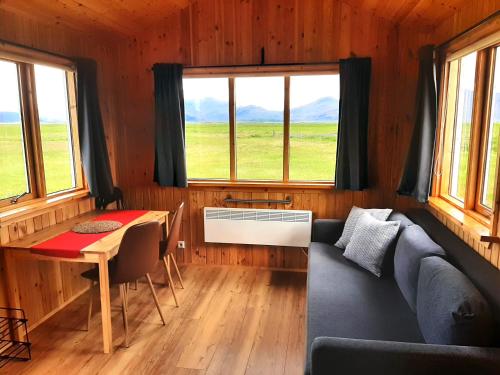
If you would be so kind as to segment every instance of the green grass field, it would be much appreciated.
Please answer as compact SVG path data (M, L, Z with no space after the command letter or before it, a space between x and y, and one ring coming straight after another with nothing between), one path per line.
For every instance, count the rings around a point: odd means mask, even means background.
M484 197L481 197L481 202L488 207L493 207L493 200L495 184L498 149L500 132L500 123L495 123L493 126L492 136L491 153L492 156L488 166L486 193ZM463 130L461 136L461 146L459 160L458 185L456 197L462 200L464 200L467 181L468 169L467 163L468 163L470 143L470 130L471 124L469 123L463 125Z
M304 180L333 180L335 167L337 134L337 123L292 123L290 131L290 179L299 181ZM282 180L283 150L283 125L274 123L237 123L236 132L237 175L239 179L276 180ZM186 134L188 174L189 178L229 178L229 125L222 123L186 123Z
M309 180L333 180L335 167L337 134L337 123L292 123L290 139L290 180L300 181ZM282 180L282 162L283 132L282 125L271 123L237 123L237 165L238 179ZM186 130L188 174L190 178L229 178L229 124L217 123L200 124L186 123ZM22 145L21 128L19 124L0 124L0 199L14 196L26 192L26 180ZM68 145L67 126L59 124L44 124L41 132L47 188L48 193L67 189L73 186ZM489 164L487 192L483 203L492 206L497 161L494 156ZM492 155L497 155L500 132L500 123L495 123L493 131ZM460 163L462 170L459 174L459 193L464 194L467 174L466 163ZM461 151L461 159L466 160L468 152L464 146ZM468 145L468 139L463 139L462 145Z
M44 124L41 128L42 143L46 181L47 192L51 193L67 189L73 187L73 182L71 166L71 157L68 145L68 134L66 125L58 124ZM0 124L0 199L11 197L22 193L27 190L25 168L25 163L23 152L21 126L18 124Z

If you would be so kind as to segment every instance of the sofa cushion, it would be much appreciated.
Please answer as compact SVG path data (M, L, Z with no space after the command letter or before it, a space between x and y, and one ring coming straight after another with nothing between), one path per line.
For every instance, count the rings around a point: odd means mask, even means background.
M392 211L392 209L366 209L353 206L346 220L342 234L339 240L334 245L342 249L345 249L351 238L355 228L358 220L364 213L368 213L374 217L379 220L385 221Z
M353 261L380 278L382 272L381 267L388 247L396 236L399 228L400 223L396 221L392 222L378 220L374 218L368 213L364 213L359 219L356 225L355 230L348 245L344 253L345 257Z
M418 278L417 315L420 329L427 343L449 345L484 346L489 346L492 342L494 325L490 308L487 302L474 285L464 274L440 257L429 257L421 260L421 265Z
M467 276L481 293L487 300L492 310L495 321L495 345L500 347L500 294L497 289L500 284L500 271L450 230L426 209L416 209L409 212L407 215L411 220L422 227L430 237L446 251L446 259Z
M418 281L418 277L421 259L430 256L445 256L444 250L431 239L420 226L414 225L407 228L401 235L396 246L396 250L394 258L394 277L403 295L413 311L416 311L416 305Z
M325 336L411 342L424 342L418 327L417 318L404 299L393 278L377 278L344 257L341 249L322 243L312 242L309 249L307 332L307 357L310 361L310 346L315 337Z
M382 277L393 277L394 271L394 259L395 249L400 236L407 226L415 225L408 217L401 213L394 210L387 219L387 221L399 221L400 225L396 237L389 246L389 247L386 253L382 267Z

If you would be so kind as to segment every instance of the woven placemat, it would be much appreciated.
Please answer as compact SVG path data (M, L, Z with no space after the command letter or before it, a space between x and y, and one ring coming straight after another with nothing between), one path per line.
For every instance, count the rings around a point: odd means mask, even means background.
M94 234L108 232L113 231L122 227L123 225L122 223L115 221L107 220L109 221L91 221L82 223L75 225L72 229L73 232L84 234Z

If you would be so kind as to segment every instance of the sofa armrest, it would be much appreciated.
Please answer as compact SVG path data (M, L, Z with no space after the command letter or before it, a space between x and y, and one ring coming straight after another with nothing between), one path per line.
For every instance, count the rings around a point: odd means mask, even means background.
M500 366L500 349L461 346L425 344L383 341L325 337L318 337L312 342L311 375L364 374L404 375L431 374L441 375L446 374L478 374L489 375L498 374Z
M313 221L312 232L312 242L321 242L330 244L334 244L340 237L342 233L344 226L345 222L341 220L333 219L317 219Z

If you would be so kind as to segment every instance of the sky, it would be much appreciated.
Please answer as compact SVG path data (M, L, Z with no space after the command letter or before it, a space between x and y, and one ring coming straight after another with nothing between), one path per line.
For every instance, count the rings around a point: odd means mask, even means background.
M241 107L251 105L255 105L270 110L283 110L284 97L284 77L242 77L235 79L235 98L237 107ZM292 109L313 102L319 98L330 97L339 98L339 75L310 75L306 76L291 76L290 100ZM228 82L227 78L187 78L183 81L185 100L199 100L207 97L223 101L228 101Z
M18 90L17 76L16 65L12 63L4 61L0 61L0 111L7 112L19 112L19 107L20 109Z
M50 118L62 120L66 119L68 115L65 71L60 69L39 65L35 65L35 77L37 93L38 110L40 118ZM0 61L0 112L19 112L20 108L17 73L16 64L5 61Z
M40 65L35 65L35 79L37 91L37 100L39 116L40 118L65 120L68 119L68 108L66 76L66 72L64 70Z

